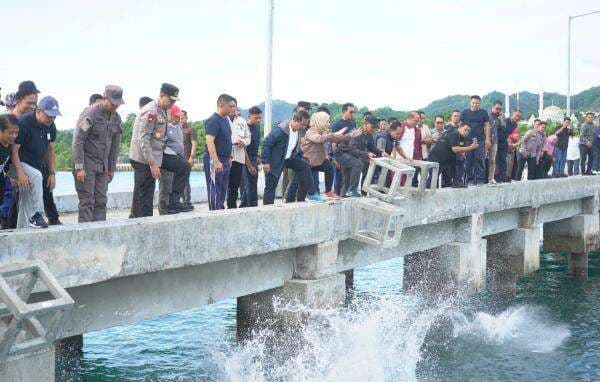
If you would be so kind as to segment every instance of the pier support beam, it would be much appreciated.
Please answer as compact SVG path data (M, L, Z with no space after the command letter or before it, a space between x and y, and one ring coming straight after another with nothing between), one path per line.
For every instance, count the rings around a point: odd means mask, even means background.
M409 291L424 292L431 295L445 294L450 293L468 295L484 289L486 274L486 240L481 240L481 232L483 225L483 214L474 214L469 217L457 219L455 227L455 241L441 246L432 250L409 255L404 257L404 289Z
M49 346L40 350L18 356L12 357L0 362L0 381L7 382L21 382L25 381L48 382L55 382L55 353L54 346Z
M286 306L297 304L303 307L319 309L338 306L345 302L347 280L351 275L336 273L336 263L338 252L338 241L329 241L296 249L294 278L285 282L283 288L278 288L237 298L237 328L238 340L243 340L249 337L255 331L267 328L287 328L294 327L307 318L307 314L298 309L286 309ZM276 309L274 303L280 306L282 310Z
M298 304L304 307L320 309L338 306L344 303L346 295L346 276L336 272L336 262L338 254L338 240L298 248L296 258L296 269L294 273L294 279L285 282L283 288L283 303ZM287 320L299 323L308 318L306 313L292 313L285 316Z
M55 356L56 360L55 365L56 375L56 379L61 381L76 380L80 373L83 359L83 335L77 335L71 337L65 338L55 341Z
M499 294L506 294L512 296L516 293L516 284L518 276L528 275L540 269L540 247L539 208L533 207L528 207L520 209L519 228L488 236L488 245L487 266L492 289Z
M591 213L577 215L570 218L554 222L544 223L544 239L543 244L546 251L558 253L565 253L569 254L569 270L572 274L583 277L587 276L587 254L592 251L600 247L600 216L596 213ZM595 207L589 207L589 211L595 209ZM586 207L586 202L582 204Z

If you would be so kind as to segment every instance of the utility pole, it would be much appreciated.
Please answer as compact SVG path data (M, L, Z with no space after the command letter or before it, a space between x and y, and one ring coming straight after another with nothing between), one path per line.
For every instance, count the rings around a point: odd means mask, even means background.
M568 42L567 47L568 51L567 58L567 97L566 112L567 116L571 116L571 54L571 31L572 19L579 18L591 15L600 13L600 9L596 11L594 11L574 16L568 16Z
M267 0L268 5L267 16L267 41L266 84L265 109L264 112L264 136L266 137L270 132L272 124L272 71L273 49L273 35L274 13L274 0Z

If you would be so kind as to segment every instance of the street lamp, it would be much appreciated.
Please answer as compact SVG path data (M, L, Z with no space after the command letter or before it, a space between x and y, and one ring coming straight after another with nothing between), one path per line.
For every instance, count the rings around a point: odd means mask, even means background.
M567 116L570 116L571 112L570 104L571 92L571 28L572 20L578 18L600 13L600 10L587 13L574 16L569 16L568 21L568 54L567 69L568 73L567 78L567 103L566 108Z
M266 91L265 100L264 123L264 136L266 137L270 132L272 124L272 62L273 38L274 0L267 0L268 7L267 14L267 59L266 66L267 70L266 75Z

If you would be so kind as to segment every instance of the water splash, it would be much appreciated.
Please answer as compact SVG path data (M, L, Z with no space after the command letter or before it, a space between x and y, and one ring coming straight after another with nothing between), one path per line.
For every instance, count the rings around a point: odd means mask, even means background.
M497 315L492 315L479 311L470 322L464 315L454 315L453 320L455 337L464 335L482 338L485 342L513 346L534 352L547 353L556 350L570 335L570 331L567 325L553 323L547 311L540 307L534 306L517 306L509 309Z
M421 347L430 328L439 316L443 316L450 307L445 305L429 308L415 296L373 296L345 309L318 310L295 306L277 307L278 310L302 310L310 313L310 320L293 337L274 340L279 334L269 330L258 333L251 341L228 352L220 354L218 362L225 380L230 382L303 381L416 381L416 368L421 356Z

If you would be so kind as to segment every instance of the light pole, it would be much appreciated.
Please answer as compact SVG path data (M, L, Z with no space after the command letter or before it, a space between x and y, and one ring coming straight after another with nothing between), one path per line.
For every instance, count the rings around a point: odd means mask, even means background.
M264 123L264 136L268 135L271 129L272 123L272 60L273 40L274 0L267 0L268 5L267 16L267 59L266 66L267 70L266 75L266 91L265 100Z
M567 103L566 108L567 116L570 116L571 112L570 102L571 94L571 30L572 20L578 18L600 13L600 9L596 11L590 12L583 14L568 17L568 39L567 72L568 70L567 79Z

